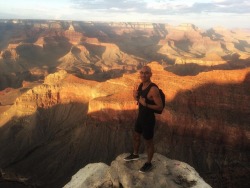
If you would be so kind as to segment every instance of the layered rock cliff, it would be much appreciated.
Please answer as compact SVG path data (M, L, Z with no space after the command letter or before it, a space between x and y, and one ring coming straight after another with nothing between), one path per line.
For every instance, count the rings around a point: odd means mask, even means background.
M126 74L119 78L109 80L105 82L99 82L81 79L69 74L63 71L47 76L44 83L17 94L19 96L9 108L1 108L4 112L0 116L0 149L0 167L3 173L2 178L6 181L11 180L30 186L38 186L45 187L50 186L59 187L68 182L70 177L86 164L100 161L108 163L121 153L132 150L132 131L136 116L137 106L131 95L134 86L139 82L138 73ZM195 76L177 76L170 72L165 71L163 67L154 61L150 65L153 71L152 81L158 84L166 94L166 106L162 115L157 115L157 123L155 135L155 147L157 152L169 157L186 162L195 168L204 179L213 187L225 186L230 187L245 187L248 183L245 175L249 171L247 153L249 146L249 114L250 110L249 99L249 74L250 69L205 72ZM23 183L18 177L28 179ZM5 93L2 97L7 97L9 93ZM142 145L140 152L143 152L144 146Z
M154 60L160 62L170 71L180 75L196 75L203 71L234 69L249 67L250 62L249 59L249 39L247 30L229 30L221 28L215 28L205 31L191 24L184 24L177 26L173 26L166 24L138 23L106 23L84 22L62 21L41 21L23 20L19 22L14 22L8 21L0 23L1 30L3 35L0 39L0 71L5 70L0 77L0 90L10 87L17 88L21 86L22 81L32 81L42 79L47 75L43 74L39 76L32 74L32 69L38 68L44 72L54 73L58 69L63 69L77 76L93 80L104 81L111 78L120 77L123 73L136 71L141 65L149 61ZM19 75L19 79L13 78L12 74Z

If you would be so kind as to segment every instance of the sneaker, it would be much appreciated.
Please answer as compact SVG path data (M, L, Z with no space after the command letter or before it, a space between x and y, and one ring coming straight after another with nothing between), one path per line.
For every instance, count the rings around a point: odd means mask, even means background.
M133 153L123 159L126 161L138 160L139 159L139 155L134 155Z
M151 163L146 162L140 169L139 172L145 173L146 172L150 171L152 168L153 167Z

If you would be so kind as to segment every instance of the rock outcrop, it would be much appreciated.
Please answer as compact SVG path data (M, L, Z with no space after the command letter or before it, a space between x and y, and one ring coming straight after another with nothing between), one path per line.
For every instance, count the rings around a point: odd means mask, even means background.
M64 188L82 188L89 187L112 188L117 188L121 187L126 188L140 187L147 188L157 187L174 188L184 187L186 188L190 187L195 188L211 188L199 175L194 168L187 164L183 162L175 160L170 159L155 152L152 163L154 168L149 172L143 174L139 172L140 167L144 164L146 160L146 154L140 155L141 159L137 161L126 162L122 159L128 154L122 154L117 157L113 162L112 160L110 167L103 163L94 163L86 165L85 167L81 169L74 175L69 183L64 186Z
M64 32L64 36L69 39L69 42L75 45L79 43L80 43L81 40L83 36L83 34L79 32L76 32L73 25L71 24L69 28L69 29Z

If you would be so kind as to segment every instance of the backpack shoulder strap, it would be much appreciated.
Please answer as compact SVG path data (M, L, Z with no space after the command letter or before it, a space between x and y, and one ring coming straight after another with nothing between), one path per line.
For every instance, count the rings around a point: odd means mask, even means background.
M137 90L140 91L142 90L143 83L140 83Z
M150 85L150 89L152 86L157 86L155 87L159 88L155 83L151 83Z
M148 88L148 92L151 88L151 87L155 86L156 87L159 89L159 88L155 83L151 83L148 87L147 90Z
M156 86L158 89L158 87L155 83L151 83L148 87L147 89L148 89L149 91L152 86ZM138 85L138 91L141 91L143 86L143 83L140 83L139 87Z

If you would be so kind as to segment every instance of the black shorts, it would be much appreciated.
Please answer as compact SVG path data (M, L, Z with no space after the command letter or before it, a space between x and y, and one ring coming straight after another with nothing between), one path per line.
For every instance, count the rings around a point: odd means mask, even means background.
M136 122L135 125L135 132L140 133L138 134L142 134L144 139L149 140L153 138L154 134L155 120L155 116L153 115L151 116L147 116L143 118L138 117Z

